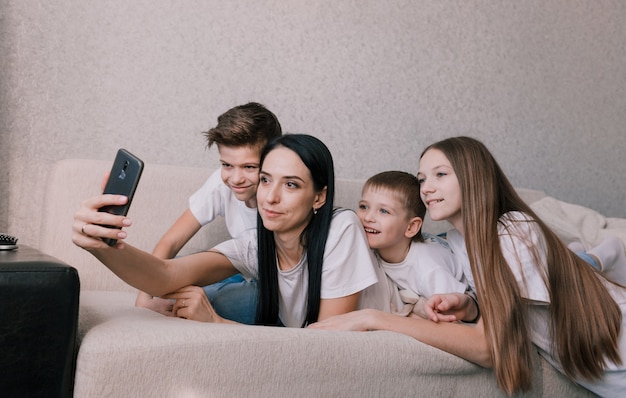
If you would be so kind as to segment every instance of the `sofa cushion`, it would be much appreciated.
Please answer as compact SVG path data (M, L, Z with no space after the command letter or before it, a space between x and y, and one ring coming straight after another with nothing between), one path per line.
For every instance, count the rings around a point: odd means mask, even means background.
M357 396L361 397L376 396L505 396L498 388L491 371L400 334L385 331L375 332L344 332L256 326L211 324L163 316L152 311L133 307L134 294L125 292L82 291L79 333L82 340L78 357L75 390L76 396L158 396L167 397L190 396ZM536 386L529 396L560 396L579 397L592 396L567 381L537 356Z

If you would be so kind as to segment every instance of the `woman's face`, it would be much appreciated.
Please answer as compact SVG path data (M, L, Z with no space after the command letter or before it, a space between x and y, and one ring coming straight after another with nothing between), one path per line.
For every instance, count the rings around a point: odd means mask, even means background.
M295 152L284 147L277 147L267 154L261 167L259 185L257 189L257 198L258 210L266 228L271 231L282 234L292 233L299 236L309 222L313 214L313 208L317 209L325 203L326 188L321 192L316 192L310 171Z
M419 169L417 176L420 182L421 198L425 204L431 218L436 221L445 220L449 221L459 232L463 232L462 218L461 213L461 194L460 185L456 175L449 161L442 151L435 149L429 149L424 154L420 160Z

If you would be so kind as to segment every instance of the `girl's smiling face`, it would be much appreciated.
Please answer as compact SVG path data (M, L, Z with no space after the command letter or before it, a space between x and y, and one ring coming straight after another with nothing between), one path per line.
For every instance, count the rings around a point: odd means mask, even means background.
M463 224L461 212L461 205L462 201L460 185L456 174L449 161L442 151L433 148L426 151L420 160L419 165L419 171L417 175L420 182L421 197L428 211L431 218L436 221L443 220L449 221L457 231L463 233Z

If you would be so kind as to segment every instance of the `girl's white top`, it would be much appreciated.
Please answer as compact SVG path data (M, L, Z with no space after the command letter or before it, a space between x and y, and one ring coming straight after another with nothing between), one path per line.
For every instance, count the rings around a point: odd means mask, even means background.
M549 294L545 280L547 273L547 249L543 235L537 224L530 217L520 212L509 212L502 216L498 227L500 244L505 258L518 283L522 296L529 301L530 338L544 358L560 371L563 371L553 351L553 342L550 331ZM577 383L602 396L613 397L622 396L626 390L626 290L621 288L602 279L611 295L622 310L622 320L621 331L618 341L619 351L623 362L621 366L607 360L608 366L602 379L591 382L577 379ZM475 286L463 237L457 230L450 230L448 234L448 241L453 251L461 260L464 271L471 288L475 290ZM533 254L537 248L538 263ZM587 321L581 317L580 322Z

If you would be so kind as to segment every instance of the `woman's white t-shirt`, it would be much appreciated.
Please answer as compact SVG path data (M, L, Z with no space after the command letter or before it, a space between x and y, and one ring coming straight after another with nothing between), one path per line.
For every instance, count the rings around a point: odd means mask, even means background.
M551 338L549 306L550 302L548 289L544 281L547 273L547 250L544 237L538 225L522 212L509 212L501 217L498 230L500 243L504 256L518 283L522 296L528 300L529 305L530 336L532 341L540 350L541 355L556 368L562 371L558 359L553 356L552 350L553 342ZM603 379L591 382L577 379L578 383L597 394L604 396L621 396L626 390L626 291L608 282L605 282L607 289L622 311L622 319L621 332L618 338L618 345L623 364L617 365L607 360L608 366ZM459 257L471 288L475 291L475 286L463 237L457 230L450 230L448 234L448 240L451 248ZM533 252L538 247L539 265L537 265Z
M257 216L257 208L248 208L243 201L238 200L231 190L223 181L221 177L221 170L218 169L210 176L200 189L193 194L189 200L189 208L192 213L199 223L203 226L211 222L218 216L224 217L226 226L231 237L238 237L243 231L256 228Z
M322 273L321 299L330 299L344 297L361 291L378 281L374 268L375 260L370 250L360 221L354 211L335 211L332 219L324 253ZM301 327L306 317L308 282L308 263L305 253L296 266L286 271L278 270L279 300L279 318L286 327ZM246 231L238 238L221 243L213 249L225 255L245 277L258 278L257 237L256 229Z

